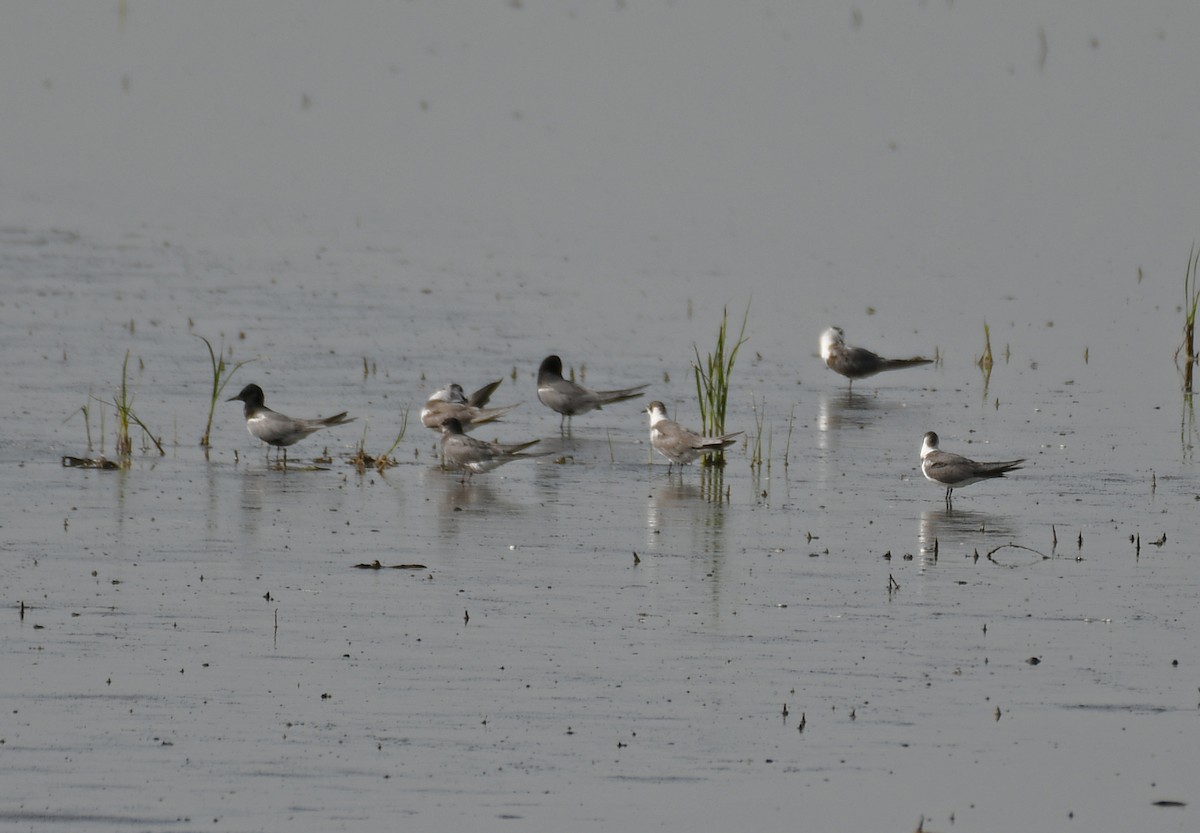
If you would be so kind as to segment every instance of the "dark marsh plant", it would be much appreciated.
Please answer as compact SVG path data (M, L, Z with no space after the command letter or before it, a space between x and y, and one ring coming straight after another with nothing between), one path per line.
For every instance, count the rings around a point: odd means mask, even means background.
M388 468L399 464L391 456L406 435L409 417L409 408L406 407L402 415L402 422L399 432L390 448L381 455L374 457L365 450L366 442L367 427L364 423L363 434L355 453L350 461L360 475L365 473L368 467L375 468L381 475Z
M985 346L983 354L977 361L977 365L980 369L983 376L983 386L982 398L985 403L988 398L988 393L990 381L990 374L992 370L994 362L991 343L990 342L990 328L985 320L983 325L985 338Z
M983 354L977 362L977 365L986 372L990 371L994 364L992 348L990 341L990 328L986 321L983 324L985 337L985 348Z
M127 350L122 367L121 385L113 403L116 410L117 423L116 451L119 456L126 457L132 453L132 443L129 432L129 427L131 420L133 396L127 384L127 369L131 351Z
M1193 393L1193 371L1197 361L1195 350L1195 323L1198 306L1200 302L1200 288L1197 284L1197 271L1200 264L1200 251L1194 243L1190 251L1185 271L1184 290L1185 297L1183 309L1185 316L1182 342L1175 352L1175 359L1178 368L1181 352L1184 356L1185 363L1182 369L1184 377L1184 392L1189 395Z

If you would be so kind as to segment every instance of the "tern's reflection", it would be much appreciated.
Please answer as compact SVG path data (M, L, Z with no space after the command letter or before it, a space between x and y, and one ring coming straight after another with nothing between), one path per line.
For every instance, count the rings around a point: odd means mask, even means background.
M845 474L835 452L843 445L843 433L851 429L858 430L873 424L883 416L883 406L877 396L857 394L849 391L824 392L819 396L817 423L818 430L817 444L821 452L812 473L819 484L828 485L841 482Z
M304 491L309 481L307 477L313 469L306 470L297 466L286 469L272 465L246 466L241 471L241 495L240 506L243 532L252 533L257 531L264 511L287 505L287 495Z
M822 448L836 447L836 437L829 433L848 428L862 428L877 420L883 405L877 395L873 394L866 395L853 393L851 390L835 393L822 393L819 398L817 427L820 433L819 441Z
M465 481L457 472L443 470L437 466L430 466L423 473L423 488L426 494L437 494L439 530L444 534L456 534L460 532L462 518L483 514L491 516L502 515L513 517L522 515L526 509L524 505L511 499L509 491L504 488L505 481L501 480L496 486L486 475L471 478Z
M973 511L949 510L939 508L922 511L918 535L919 551L922 563L932 564L939 559L950 557L971 556L977 550L981 556L994 547L1014 539L1019 529L1009 516Z
M724 517L726 496L723 478L723 470L719 467L690 467L677 467L676 471L661 475L657 471L652 479L650 496L647 506L647 548L661 544L661 533L665 530L684 530L690 537L693 551L719 554L724 552Z

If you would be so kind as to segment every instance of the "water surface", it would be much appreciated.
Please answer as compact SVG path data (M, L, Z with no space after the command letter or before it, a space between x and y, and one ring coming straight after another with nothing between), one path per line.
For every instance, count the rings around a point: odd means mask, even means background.
M238 5L14 6L0 38L0 139L10 159L0 180L0 346L6 384L0 444L5 619L0 825L16 830L266 830L459 829L512 822L524 829L914 829L1112 829L1193 830L1197 723L1194 430L1175 368L1184 262L1195 233L1195 4L1166 2L1130 9L930 3L809 9L751 5ZM734 371L729 426L748 432L720 477L651 460L641 402L578 417L568 438L533 393L537 362L554 351L596 388L644 383L689 426L698 422L689 363L712 345L723 308L749 335ZM525 403L485 437L540 439L553 454L462 483L436 467L435 437L415 420L425 395L453 380L470 389L503 376L496 403ZM217 405L210 452L198 448L209 404L209 361L200 334L246 361L225 396L256 380L274 408L306 417L349 409L359 420L296 445L289 471L275 469L243 428L239 402ZM1011 478L958 491L953 513L919 473L917 452L928 429L949 449L984 459L1029 458ZM164 439L165 456L139 448L124 471L64 469L61 456L114 455L112 400L127 349L136 412ZM940 362L848 386L816 359L817 335L828 324L888 355L936 354ZM359 441L376 455L392 444L407 408L412 422L387 472L358 473L348 460ZM980 372L986 321L996 363ZM761 421L763 466L749 465ZM425 569L356 569L374 561Z

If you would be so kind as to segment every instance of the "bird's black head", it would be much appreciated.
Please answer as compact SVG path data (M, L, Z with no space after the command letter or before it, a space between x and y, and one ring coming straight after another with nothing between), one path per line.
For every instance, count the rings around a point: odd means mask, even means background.
M441 426L443 433L452 435L464 433L462 425L459 419L451 417L444 420L441 424Z
M557 355L548 355L542 362L539 368L538 375L538 379L539 383L548 378L552 379L557 378L562 379L563 364L561 358Z
M246 385L236 396L231 397L226 401L244 401L248 407L262 407L265 403L265 396L263 390L256 384L251 383Z

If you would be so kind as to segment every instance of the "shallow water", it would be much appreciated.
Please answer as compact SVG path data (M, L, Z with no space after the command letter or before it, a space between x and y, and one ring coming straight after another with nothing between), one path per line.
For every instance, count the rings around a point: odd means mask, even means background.
M18 829L1192 829L1200 699L1195 601L1195 436L1174 366L1184 259L1194 235L1195 8L1186 3L1094 11L1091 4L825 10L670 6L79 6L53 16L36 3L11 10L0 51L0 141L20 161L0 180L0 363L8 381L0 435L3 620L0 827ZM723 473L651 460L643 402L575 419L569 438L535 399L540 358L554 351L597 388L648 382L685 425L698 423L689 361L711 348L723 306L749 333L734 372L729 424L752 440L763 422L763 468L738 444ZM493 431L555 452L462 483L439 469L419 403L449 380L470 388L505 377L493 401L524 403ZM210 386L204 336L251 362L221 397L252 381L297 416L351 410L355 424L313 435L284 472L245 433L239 403L218 403L207 455L199 447ZM981 459L1029 458L1007 479L959 490L952 513L917 468L921 435ZM162 437L167 454L137 450L123 472L63 468L63 455L114 457L111 399L128 349L135 410ZM856 383L853 394L814 355L828 324L888 355L937 354L941 362ZM410 411L395 468L360 475L349 462L356 443L381 454ZM989 378L977 366L987 322L996 359Z

